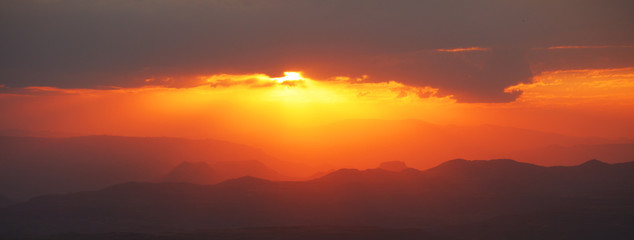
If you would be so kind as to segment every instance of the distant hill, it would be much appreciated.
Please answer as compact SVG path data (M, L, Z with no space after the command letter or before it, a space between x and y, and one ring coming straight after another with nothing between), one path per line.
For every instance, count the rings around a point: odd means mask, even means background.
M63 138L43 138L0 136L0 193L16 199L23 199L42 194L70 192L95 189L118 183L129 181L158 181L182 161L207 163L255 160L265 162L277 161L257 149L248 146L215 140L192 140L173 138L94 136Z
M560 154L556 157L545 154L534 157L529 156L550 146L571 147L577 145L590 146L615 143L621 141L590 137L578 137L518 128L491 125L461 126L433 124L418 120L351 119L321 126L297 130L295 134L280 142L269 141L261 146L279 158L306 162L327 164L336 168L350 167L359 168L371 168L385 161L404 161L414 168L423 169L432 167L450 159L460 158L475 159L513 158L537 164L554 165L575 165L593 158L612 163L623 162L624 156L631 156L631 147L628 155L608 154L597 155L576 149ZM634 161L632 158L624 161Z
M511 152L505 155L512 158L523 161L547 166L562 165L576 165L590 159L599 159L606 162L615 163L634 161L634 143L621 143L619 144L600 144L590 145L586 144L569 146L562 146L554 145L543 147Z
M562 209L567 206L580 206L593 199L602 199L591 211L609 215L619 211L629 216L634 193L634 163L608 164L593 160L581 165L569 167L545 167L508 160L471 161L458 159L447 162L425 171L408 169L398 172L375 169L363 170L341 169L314 180L299 182L278 182L249 177L230 180L214 185L201 185L182 183L127 183L112 186L101 190L60 195L43 196L5 209L0 220L0 232L58 233L63 232L151 232L192 231L196 229L274 226L377 226L391 228L415 228L441 232L449 226L466 229L473 223L493 224L486 221L505 216L529 216L554 209ZM584 211L575 212L577 220L589 223L600 220L590 212L587 219ZM630 226L618 218L613 220L615 229L622 231ZM602 212L601 207L608 207L613 210ZM530 231L542 231L539 227ZM556 239L549 235L545 239Z
M241 167L246 174L274 180L289 179L279 175L286 175L301 179L311 179L322 176L333 169L345 167L362 169L375 167L384 161L407 162L411 167L426 169L447 160L459 157L472 159L509 158L546 166L565 165L576 165L593 158L610 163L634 161L634 143L611 144L609 140L594 138L581 138L521 129L486 125L478 126L447 126L431 124L416 120L389 121L385 120L348 120L319 127L302 130L289 138L267 138L266 151L275 155L275 158L255 148L244 145L215 140L193 140L174 138L95 136L60 138L49 138L0 136L0 193L12 199L23 200L42 194L63 193L94 189L128 181L160 181L181 162L205 162L211 165L225 163L255 161L272 169L267 173L257 170L259 164L248 164ZM228 174L232 171L218 171L214 176L227 175L208 182L213 183L231 178L243 176L245 174ZM27 131L12 130L4 132L15 134L32 134ZM226 166L227 170L238 167Z
M218 182L216 175L215 170L205 162L183 162L170 171L162 180L164 182L169 182L192 183L204 185Z
M269 168L260 162L253 160L251 161L222 161L216 162L211 165L205 162L183 162L170 171L162 180L164 182L180 182L200 184L215 184L227 180L240 177L249 176L273 180L290 180L291 178L285 176Z
M212 239L233 240L268 240L272 239L279 240L387 240L451 240L451 238L441 237L418 229L404 228L386 228L359 226L294 226L292 227L272 227L250 228L226 229L206 229L191 233L132 233L128 232L116 233L64 233L46 237L39 236L35 237L20 237L21 240L84 240L88 239L119 240L146 240L150 239L155 240L208 240Z
M408 168L406 164L404 162L400 161L389 161L385 162L382 162L379 166L379 167L377 168L382 169L387 171L400 172Z

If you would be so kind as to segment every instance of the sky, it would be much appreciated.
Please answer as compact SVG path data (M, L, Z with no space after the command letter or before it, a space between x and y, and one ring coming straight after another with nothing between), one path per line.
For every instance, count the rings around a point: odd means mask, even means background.
M512 1L492 0L447 1L301 0L144 1L8 0L0 3L0 105L2 128L92 134L216 138L243 142L252 137L266 138L298 128L313 127L347 119L417 119L431 123L464 125L495 124L579 136L595 136L614 139L634 136L634 1L549 0Z

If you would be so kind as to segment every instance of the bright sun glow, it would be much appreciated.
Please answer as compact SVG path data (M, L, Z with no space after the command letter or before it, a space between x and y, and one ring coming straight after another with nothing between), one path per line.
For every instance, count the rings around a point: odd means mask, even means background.
M303 80L304 78L302 77L300 72L284 72L285 77L274 78L270 78L273 80L279 83L281 83L285 81L292 81Z

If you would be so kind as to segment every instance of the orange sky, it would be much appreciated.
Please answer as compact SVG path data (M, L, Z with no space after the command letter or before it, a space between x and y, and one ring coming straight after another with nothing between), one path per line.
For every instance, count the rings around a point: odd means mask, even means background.
M364 78L336 77L329 79L310 79L302 76L300 72L289 72L272 77L264 74L194 76L191 81L199 82L197 87L177 88L162 86L148 86L135 88L81 89L62 89L50 87L3 88L0 97L0 124L5 129L58 132L62 135L85 135L100 134L130 136L160 136L194 138L211 138L245 144L260 148L278 159L316 166L304 168L299 175L341 167L370 168L385 160L404 160L414 167L426 168L453 158L479 158L484 159L514 157L513 152L557 144L583 144L597 141L557 140L550 141L548 135L519 135L499 130L473 129L461 127L488 124L557 133L572 136L605 138L597 143L623 142L623 138L634 139L634 68L545 71L534 77L532 83L507 87L506 92L523 91L514 102L500 103L460 103L451 95L442 96L438 88L409 86L396 80L387 82L369 82ZM365 121L350 122L349 119L382 119L388 122ZM426 122L449 127L427 128L421 122ZM284 168L284 164L275 167Z
M465 125L492 124L525 128L581 136L597 136L611 138L627 137L634 138L634 94L634 68L594 69L545 72L534 77L533 83L507 87L506 92L523 91L521 97L511 103L457 103L452 96L439 96L437 88L408 86L397 81L368 83L361 78L338 77L319 81L303 78L278 76L273 78L263 74L243 75L231 75L225 74L197 77L204 85L188 88L172 88L155 86L98 90L90 89L60 89L49 87L29 87L21 89L6 89L0 96L0 106L5 117L0 120L3 127L87 134L137 135L146 136L170 136L200 138L210 137L231 140L241 140L246 137L283 132L290 129L317 126L346 119L418 119L432 123Z

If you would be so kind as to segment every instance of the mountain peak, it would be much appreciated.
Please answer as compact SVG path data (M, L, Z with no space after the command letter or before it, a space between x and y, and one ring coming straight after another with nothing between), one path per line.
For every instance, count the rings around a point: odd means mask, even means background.
M610 164L600 161L596 159L591 159L579 165L580 166L594 167L598 167L609 166Z
M431 169L444 168L450 167L450 168L469 165L472 161L467 160L463 159L453 159L445 162L443 162L437 166Z
M385 162L382 162L379 166L378 168L381 169L388 171L395 172L400 172L408 168L406 164L404 162L400 161L389 161Z
M454 159L442 163L438 166L460 166L476 164L527 164L525 163L517 162L517 161L510 159L502 159L480 160L472 160L458 159Z
M205 162L192 162L184 161L174 168L163 180L163 182L185 182L201 184L210 184L214 182L213 175L214 169Z
M544 167L531 164L527 163L519 162L509 159L476 160L455 159L443 163L433 168L427 170L432 172L461 171L477 172L486 171L497 171L501 172L514 171L534 170L544 168Z
M314 179L315 180L321 181L328 180L332 180L337 181L342 179L346 179L352 176L357 176L361 174L362 173L360 170L351 168L343 168L331 172L321 177Z

